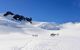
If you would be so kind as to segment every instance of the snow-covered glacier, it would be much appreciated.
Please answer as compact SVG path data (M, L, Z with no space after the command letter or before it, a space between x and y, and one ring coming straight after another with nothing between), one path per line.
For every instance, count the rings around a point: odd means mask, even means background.
M67 23L59 25L54 24L56 23L51 24L53 23L50 24L49 22L34 22L31 24L27 22L23 22L25 21L21 22L12 20L9 19L12 19L8 17L12 17L10 16L7 17L9 18L2 16L1 14L0 16L0 50L80 50L80 42L79 44L80 40L80 23ZM54 34L52 37L51 34Z

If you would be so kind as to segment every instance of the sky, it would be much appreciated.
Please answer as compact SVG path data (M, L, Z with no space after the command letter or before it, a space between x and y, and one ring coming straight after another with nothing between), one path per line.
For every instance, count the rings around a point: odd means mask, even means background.
M5 11L10 11L16 14L18 14L22 15L26 17L32 17L34 21L38 21L51 22L61 23L70 22L80 22L80 0L0 0L0 13L7 12Z

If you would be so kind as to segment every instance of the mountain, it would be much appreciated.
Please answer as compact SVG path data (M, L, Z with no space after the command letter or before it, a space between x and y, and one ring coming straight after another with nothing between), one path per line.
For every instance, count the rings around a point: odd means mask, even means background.
M21 21L21 22L20 21L12 20L12 15L8 15L8 16L3 16L3 14L0 15L0 50L6 50L7 49L7 50L22 50L22 49L25 49L27 47L28 47L27 50L32 50L32 47L34 47L35 50L35 47L38 43L43 43L41 42L43 40L44 41L44 38L46 40L49 39L48 37L50 37L50 34L52 34L51 31L48 31L48 30L42 29L43 28L35 27L35 26L27 22L24 21ZM44 35L47 36L47 37L44 37ZM37 40L39 40L37 44ZM11 17L9 18L9 17ZM43 38L43 39L42 39ZM53 38L52 38L53 39ZM36 43L35 42L36 42ZM35 44L34 43L35 43ZM28 44L28 45L27 45Z
M0 50L80 50L80 42L79 44L80 40L80 23L66 23L59 25L55 24L57 23L42 22L33 21L33 23L31 24L25 21L20 21L12 20L12 17L14 16L10 15L6 16L6 17L2 15L5 13L1 14L0 15ZM60 29L55 29L58 28Z

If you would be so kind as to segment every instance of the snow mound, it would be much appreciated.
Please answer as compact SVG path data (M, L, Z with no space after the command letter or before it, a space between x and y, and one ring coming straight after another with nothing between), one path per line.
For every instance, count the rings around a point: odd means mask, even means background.
M47 22L33 22L33 24L36 28L37 27L48 30L60 30L60 26L58 24L51 22L53 23Z

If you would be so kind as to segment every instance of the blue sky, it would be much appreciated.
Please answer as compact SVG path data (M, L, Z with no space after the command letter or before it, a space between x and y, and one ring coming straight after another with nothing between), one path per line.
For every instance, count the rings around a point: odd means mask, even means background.
M31 17L34 19L32 20L39 21L54 22L60 23L69 22L80 22L80 0L0 0L0 12L12 11L13 12L16 14L18 14Z

